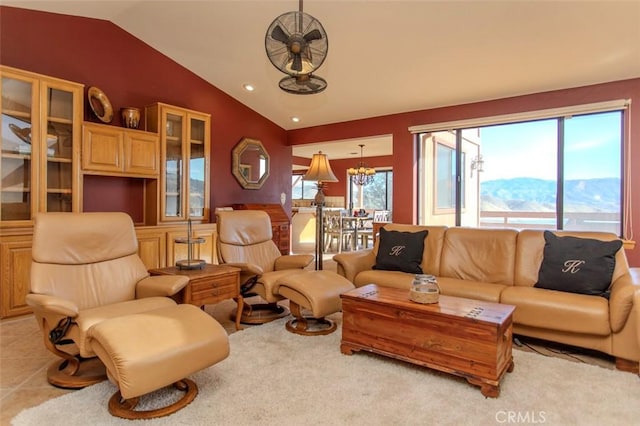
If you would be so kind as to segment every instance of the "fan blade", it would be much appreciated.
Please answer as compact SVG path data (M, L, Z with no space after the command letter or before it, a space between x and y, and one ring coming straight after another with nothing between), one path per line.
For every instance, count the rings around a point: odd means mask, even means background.
M292 70L297 71L302 71L302 59L300 54L294 54L293 57Z
M303 74L305 75L300 75L295 77L296 84L301 86L305 86L311 89L312 90L316 90L321 86L317 84L316 84L311 81L310 74Z
M317 29L315 29L304 35L304 39L306 42L310 42L310 41L322 39L322 35L320 31Z
M278 24L273 30L271 34L271 37L276 40L281 42L287 44L289 40L289 38L282 28Z

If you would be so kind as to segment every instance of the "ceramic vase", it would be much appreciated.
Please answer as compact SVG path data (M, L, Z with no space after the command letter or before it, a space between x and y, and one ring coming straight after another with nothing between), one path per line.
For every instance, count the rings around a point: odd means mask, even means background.
M127 128L133 129L137 129L139 125L140 119L140 109L132 107L121 108L122 122L123 126Z

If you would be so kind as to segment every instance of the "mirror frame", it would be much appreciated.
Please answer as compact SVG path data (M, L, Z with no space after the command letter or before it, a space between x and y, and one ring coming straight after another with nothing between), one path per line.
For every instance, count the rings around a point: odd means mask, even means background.
M244 189L260 189L270 174L270 158L268 153L261 141L245 137L233 148L232 155L232 173L236 179ZM243 172L243 168L240 160L242 153L250 146L256 146L262 153L266 160L266 165L265 172L258 181L251 181L247 180L246 176Z

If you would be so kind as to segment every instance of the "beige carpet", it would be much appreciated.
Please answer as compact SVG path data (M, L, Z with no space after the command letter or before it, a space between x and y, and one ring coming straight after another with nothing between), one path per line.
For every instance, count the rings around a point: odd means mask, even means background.
M482 396L478 388L459 378L364 352L346 356L339 351L340 330L328 336L312 337L297 336L285 331L284 322L280 321L235 333L230 336L231 354L226 360L193 376L200 388L199 396L186 408L171 416L143 423L151 425L450 425L534 424L557 425L636 425L640 416L640 378L635 375L514 349L515 370L504 378L500 398L490 400ZM107 410L107 401L116 388L111 383L102 383L49 401L21 413L11 421L15 425L129 425L138 423L111 417ZM160 391L144 401L147 407L172 397L169 391ZM341 313L331 317L340 321Z

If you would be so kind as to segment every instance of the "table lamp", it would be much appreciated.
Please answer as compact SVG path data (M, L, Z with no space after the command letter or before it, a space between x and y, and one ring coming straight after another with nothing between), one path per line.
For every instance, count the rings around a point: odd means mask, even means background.
M320 151L313 155L310 165L306 173L303 177L304 180L317 182L317 192L314 199L316 206L316 227L315 270L323 270L323 253L324 237L323 214L323 209L325 200L325 196L323 191L325 182L339 182L330 166L327 156Z

